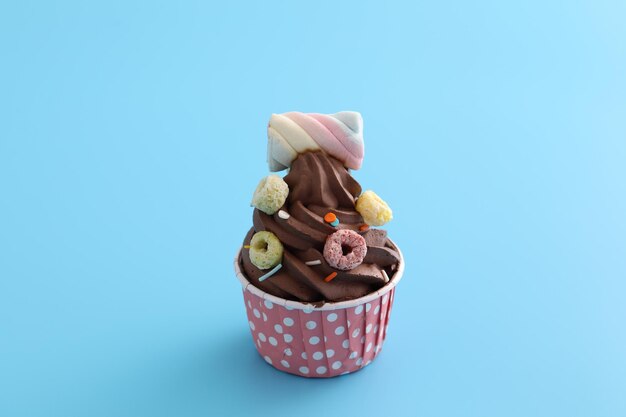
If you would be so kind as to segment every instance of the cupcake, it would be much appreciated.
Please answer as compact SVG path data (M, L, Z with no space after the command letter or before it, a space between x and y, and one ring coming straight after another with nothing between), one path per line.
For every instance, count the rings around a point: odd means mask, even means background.
M268 127L268 161L270 172L289 170L284 177L272 173L261 180L252 195L253 225L245 237L234 263L236 274L242 285L252 338L257 350L267 363L282 371L306 377L331 377L356 371L368 365L380 352L385 338L396 285L402 277L404 262L400 250L380 227L392 219L391 208L373 191L363 191L360 185L350 174L350 169L360 169L363 158L362 119L358 112L342 112L329 115L291 112L272 115Z

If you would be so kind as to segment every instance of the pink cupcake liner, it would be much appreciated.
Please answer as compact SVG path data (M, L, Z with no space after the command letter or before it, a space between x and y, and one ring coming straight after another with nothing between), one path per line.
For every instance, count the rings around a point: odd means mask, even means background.
M386 337L390 314L394 299L395 287L402 277L405 263L399 250L400 258L399 268L384 287L377 291L357 299L333 303L327 303L319 307L304 303L283 299L264 292L250 283L240 269L238 252L234 262L235 272L242 285L245 305L253 341L257 350L267 363L279 370L304 377L326 378L358 371L372 362L380 352Z

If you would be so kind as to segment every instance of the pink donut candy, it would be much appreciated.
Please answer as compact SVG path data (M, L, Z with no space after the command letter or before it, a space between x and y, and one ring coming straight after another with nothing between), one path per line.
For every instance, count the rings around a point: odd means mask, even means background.
M341 270L350 270L362 263L367 252L367 248L365 240L361 235L351 230L341 229L328 236L324 248L323 255L328 264L332 267Z

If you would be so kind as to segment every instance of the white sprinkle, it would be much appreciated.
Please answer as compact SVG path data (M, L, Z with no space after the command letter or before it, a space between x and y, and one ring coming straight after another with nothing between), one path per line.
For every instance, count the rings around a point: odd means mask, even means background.
M258 278L259 282L261 282L269 278L277 272L282 266L282 264L278 264L271 270L267 273L260 277Z
M382 274L385 280L385 282L389 282L389 278L385 270L383 268L382 270L381 269L382 273Z
M321 264L321 260L311 260L313 261L309 261L305 262L305 264L310 266L319 265Z
M290 218L290 214L283 210L279 210L278 213L278 217L282 218L280 219L285 219L285 220Z

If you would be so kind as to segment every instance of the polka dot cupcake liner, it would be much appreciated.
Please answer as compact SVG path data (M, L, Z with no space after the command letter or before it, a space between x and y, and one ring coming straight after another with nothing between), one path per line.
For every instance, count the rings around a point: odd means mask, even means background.
M264 292L251 284L240 270L238 252L234 264L236 274L243 287L244 300L253 341L257 350L263 359L278 370L305 377L327 378L358 371L372 362L380 352L386 337L390 314L394 299L395 287L402 277L404 268L402 255L400 251L400 263L398 269L387 285L375 292L360 298L343 302L327 303L319 307L304 303L283 299Z

